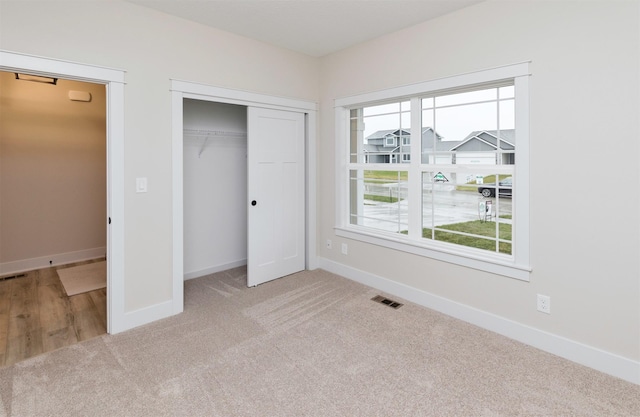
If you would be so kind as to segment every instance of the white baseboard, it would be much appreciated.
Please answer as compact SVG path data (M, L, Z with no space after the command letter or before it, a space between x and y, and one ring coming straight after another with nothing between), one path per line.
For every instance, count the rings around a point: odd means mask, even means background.
M187 272L184 275L184 281L191 279L197 278L219 272L223 271L237 267L247 265L247 259L242 259L240 260L229 263L217 265L197 271Z
M0 275L6 275L19 273L48 267L61 265L104 257L106 254L106 247L101 247L84 250L57 254L22 260L0 263Z
M459 319L569 360L622 379L640 385L640 362L636 361L550 333L450 300L404 284L341 264L324 258L320 258L320 268L415 303Z
M175 307L172 300L168 300L148 307L125 313L114 322L120 323L117 327L115 326L110 329L110 334L116 334L125 331L169 317L176 314ZM184 280L192 279L222 271L240 266L246 265L246 259L214 266L209 268L184 274Z

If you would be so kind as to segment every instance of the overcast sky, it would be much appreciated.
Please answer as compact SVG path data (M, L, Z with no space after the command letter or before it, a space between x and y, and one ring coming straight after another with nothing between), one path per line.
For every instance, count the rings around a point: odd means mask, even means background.
M488 100L496 100L498 88L437 97L436 119L434 121L433 99L423 99L422 127L435 127L436 131L448 141L460 141L473 131L480 130L498 130L498 121L501 129L513 129L515 124L513 92L513 87L501 87L500 92L501 100L497 106L496 101L482 102ZM402 102L364 108L364 139L379 130L387 130L410 127L410 102ZM498 118L498 106L500 111L499 120Z

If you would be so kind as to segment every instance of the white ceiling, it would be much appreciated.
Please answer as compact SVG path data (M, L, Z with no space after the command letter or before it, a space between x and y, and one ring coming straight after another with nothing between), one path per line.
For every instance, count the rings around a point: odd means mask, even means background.
M226 31L313 56L319 57L406 27L414 25L480 2L481 0L126 0L133 3Z

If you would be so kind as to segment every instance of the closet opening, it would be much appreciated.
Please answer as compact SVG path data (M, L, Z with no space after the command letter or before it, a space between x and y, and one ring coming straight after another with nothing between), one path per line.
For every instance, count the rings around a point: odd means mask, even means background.
M172 315L184 311L184 280L246 264L247 286L254 286L305 269L311 270L318 267L319 261L316 251L316 141L317 103L171 79L172 110L173 260L173 295L170 306ZM196 169L184 165L197 160L212 157L215 164L224 165L209 147L216 136L228 139L217 140L218 146L227 146L226 155L230 155L226 172L214 176L227 192L216 191L215 182L207 187L219 198L210 207L221 202L232 202L218 218L219 225L229 223L234 232L226 237L222 247L208 247L196 248L197 241L188 229L195 229L197 224L213 220L213 216L207 212L208 219L188 217L197 212L197 207L191 207L189 202L201 197L196 190L187 190L194 185L184 177L196 175ZM217 109L220 115L229 115L225 125L207 125L197 121L204 109ZM207 263L196 263L205 258L200 250L221 251L230 256L226 258L213 256ZM200 238L212 243L212 237L208 235ZM234 250L224 252L226 243ZM217 231L223 230L223 226L216 226ZM247 233L235 233L244 229Z
M192 99L183 99L183 183L184 237L184 280L190 279L246 265L247 261L247 106Z

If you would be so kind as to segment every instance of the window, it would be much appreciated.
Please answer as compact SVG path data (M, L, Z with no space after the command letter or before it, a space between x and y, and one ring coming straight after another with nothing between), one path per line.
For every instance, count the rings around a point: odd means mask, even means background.
M529 272L528 235L528 63L509 66L335 101L337 121L348 117L350 129L338 129L345 134L337 139L348 145L338 186L340 192L337 233L344 236L526 280ZM390 137L394 141L392 150L388 145Z

